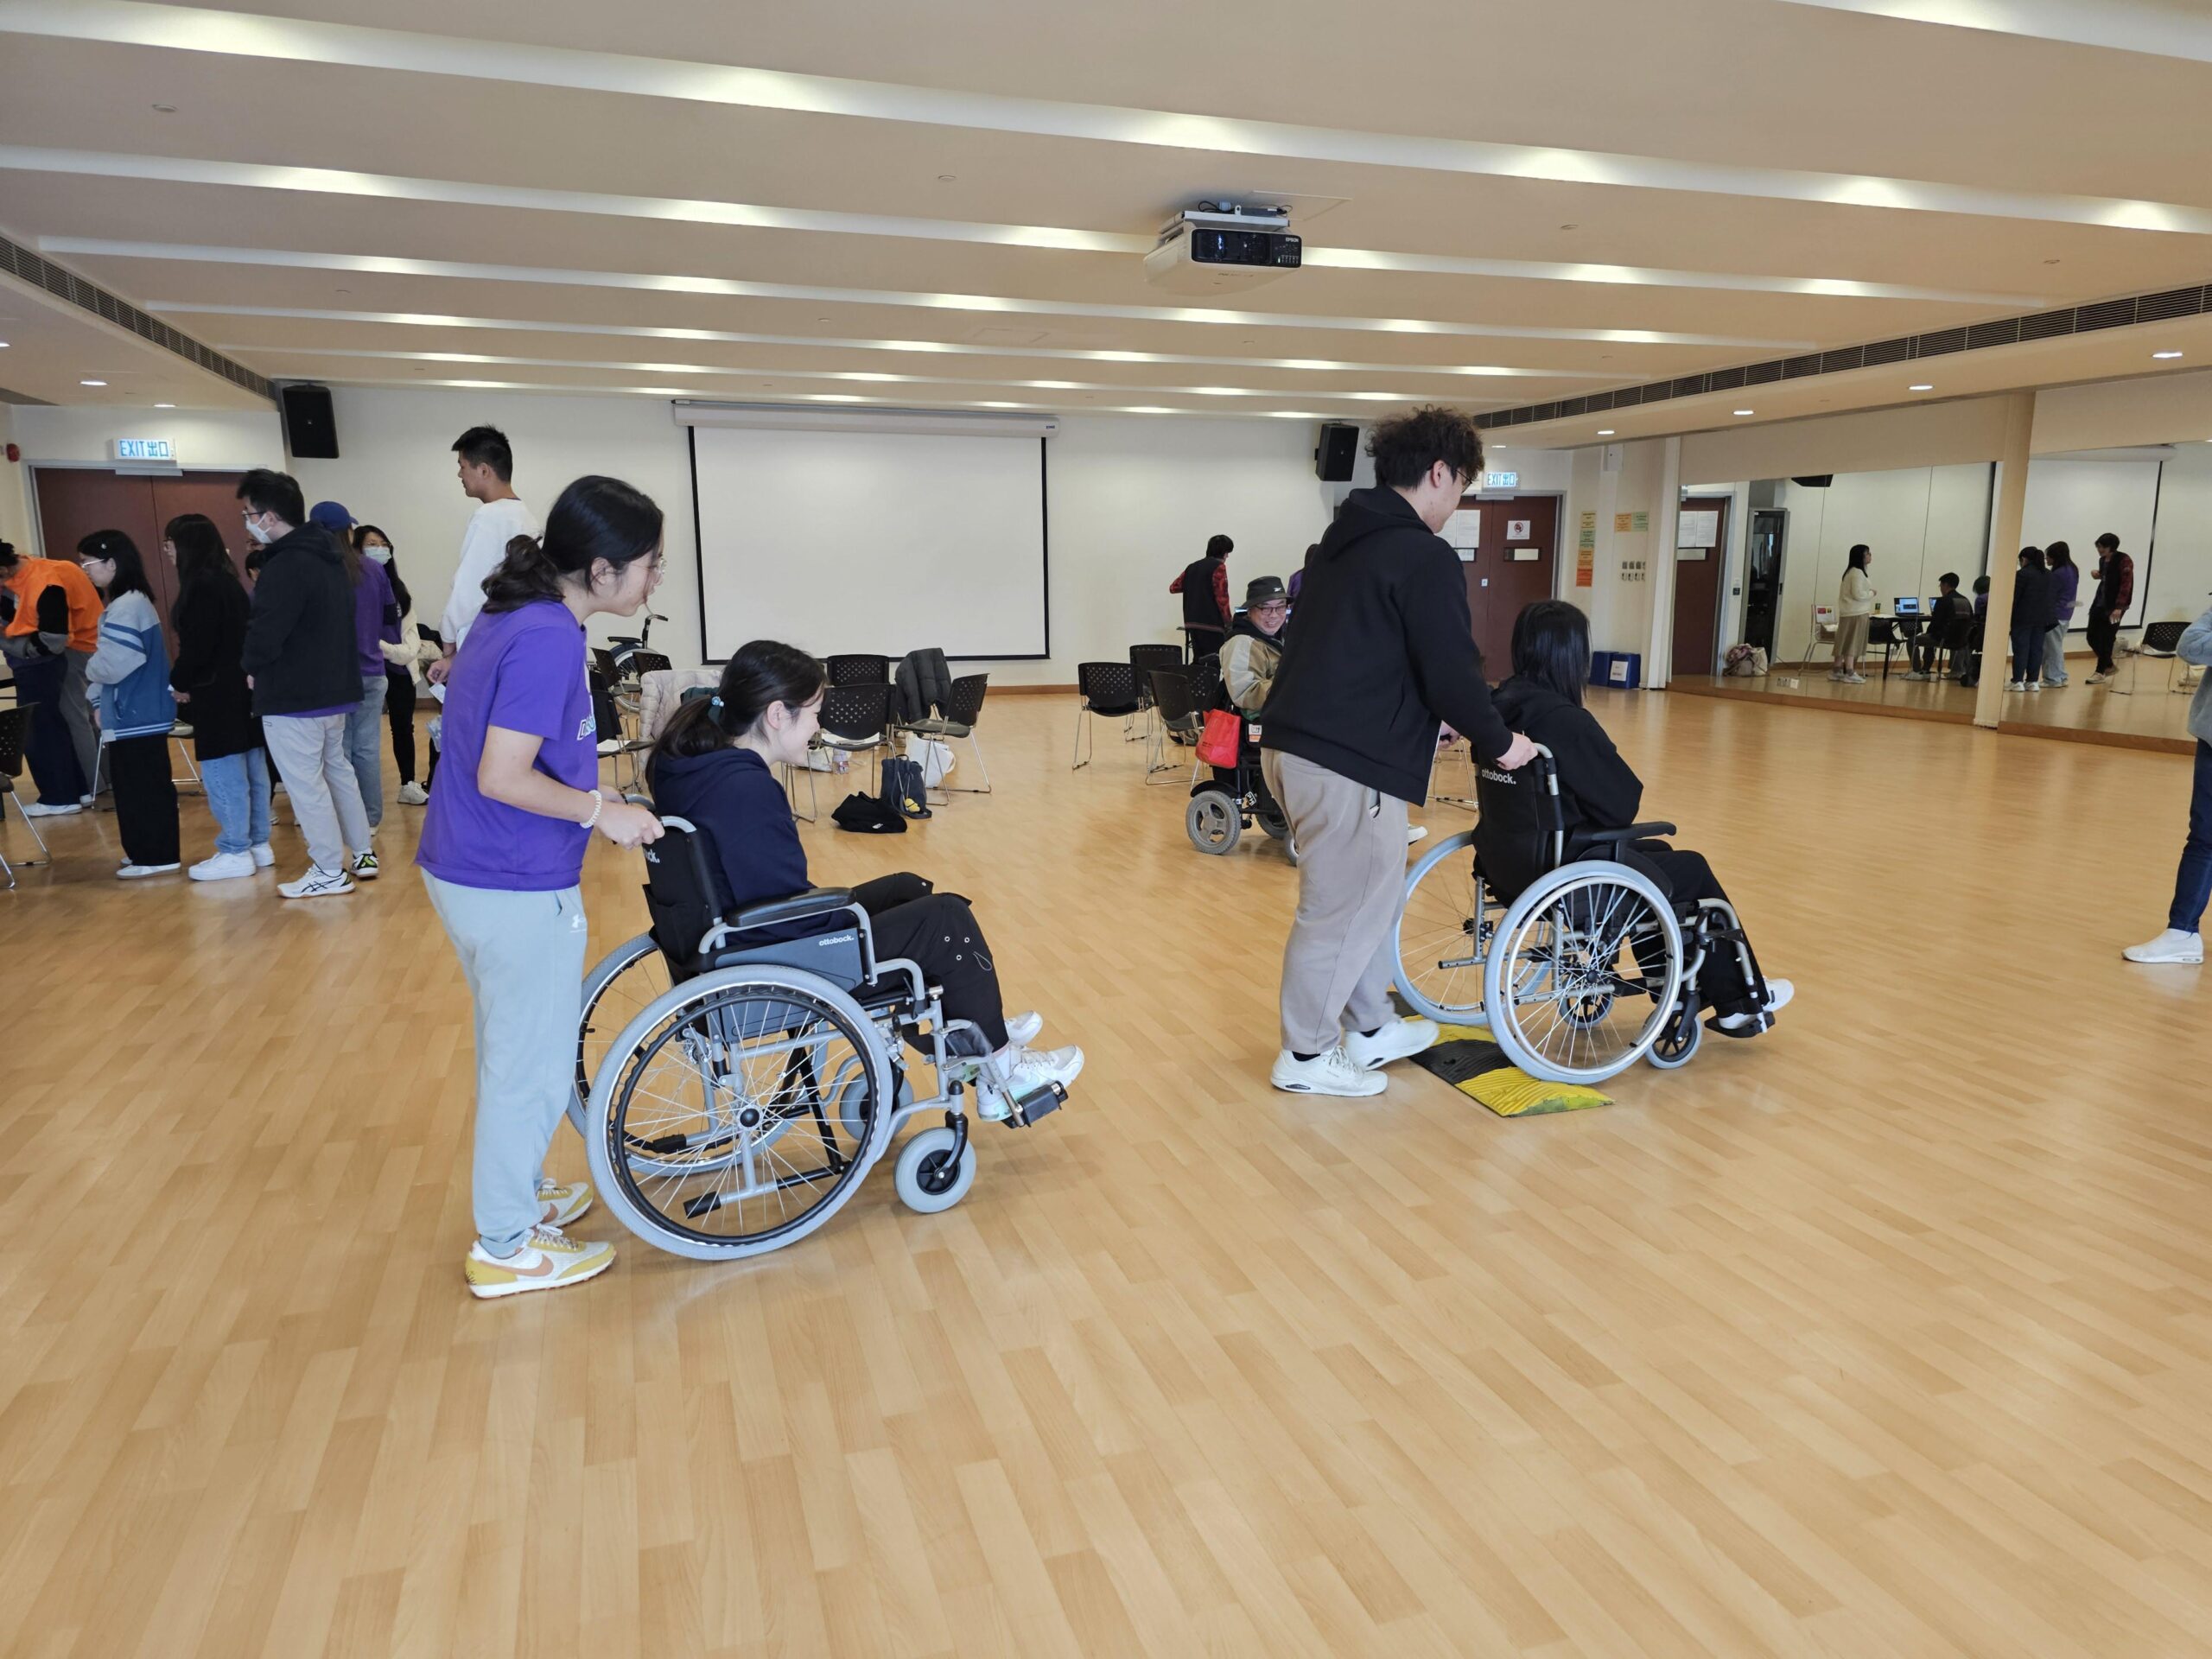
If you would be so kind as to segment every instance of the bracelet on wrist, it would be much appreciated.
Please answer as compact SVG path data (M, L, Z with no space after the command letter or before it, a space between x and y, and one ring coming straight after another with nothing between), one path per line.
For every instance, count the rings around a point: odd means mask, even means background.
M604 806L604 796L601 791L595 789L590 791L592 809L588 817L582 822L582 827L588 830L594 828L600 818Z

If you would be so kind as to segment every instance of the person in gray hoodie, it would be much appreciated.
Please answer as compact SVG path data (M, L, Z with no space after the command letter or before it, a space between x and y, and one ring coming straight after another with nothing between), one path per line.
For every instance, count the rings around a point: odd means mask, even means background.
M127 859L116 874L125 880L174 872L181 868L177 795L172 780L168 744L175 720L175 704L168 682L168 664L161 625L141 555L127 533L111 529L94 532L81 540L76 551L86 575L105 594L97 646L85 667L100 722L99 738L113 789L118 830Z
M2188 728L2196 741L2191 800L2187 834L2179 862L2166 928L2152 940L2124 950L2125 959L2139 963L2163 964L2201 963L2204 959L2201 918L2212 898L2212 672L2201 678L2189 710ZM2209 608L2183 633L2176 650L2182 661L2202 667L2212 667L2212 608Z

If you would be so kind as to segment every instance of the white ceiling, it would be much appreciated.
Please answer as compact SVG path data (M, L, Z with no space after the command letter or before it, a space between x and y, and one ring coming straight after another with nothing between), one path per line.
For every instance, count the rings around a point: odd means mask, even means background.
M1356 417L1416 396L1490 409L2208 279L2212 19L2204 6L2115 0L1595 0L1345 7L1335 0L1078 8L873 0L804 7L708 1L386 0L371 15L336 0L285 0L219 11L121 0L0 0L0 228L269 377L365 384L474 384L681 395ZM1192 301L1146 284L1139 254L1167 211L1224 195L1290 201L1309 268L1234 297ZM1897 368L1773 387L1757 419L1903 399L1904 380L1946 379L1933 396L2149 369L2141 330L1949 359L1929 377ZM1567 442L1738 419L1730 397L1526 429L1517 441ZM0 386L58 401L86 401L62 346L0 356ZM189 367L205 403L237 394ZM42 302L8 287L0 312Z

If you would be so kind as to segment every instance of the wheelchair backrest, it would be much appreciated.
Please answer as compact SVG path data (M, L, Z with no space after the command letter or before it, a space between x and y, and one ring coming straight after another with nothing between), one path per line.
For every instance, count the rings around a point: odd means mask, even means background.
M696 970L702 941L721 918L713 881L707 837L683 817L663 817L664 836L643 849L647 868L645 897L654 936L673 975L684 977Z
M1508 903L1535 880L1558 866L1563 857L1564 821L1553 756L1540 747L1537 757L1515 772L1478 762L1475 783L1478 815L1473 834L1478 868L1500 899Z

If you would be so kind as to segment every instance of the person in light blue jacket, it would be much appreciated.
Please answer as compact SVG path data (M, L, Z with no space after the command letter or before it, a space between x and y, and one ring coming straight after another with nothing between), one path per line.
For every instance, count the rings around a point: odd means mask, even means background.
M2187 835L2179 862L2167 926L2155 939L2124 950L2123 956L2131 962L2159 964L2201 963L2203 960L2202 917L2212 897L2212 671L2200 680L2189 712L2188 728L2196 741L2191 802ZM2186 663L2212 670L2212 608L2209 608L2182 634L2176 653Z
M159 617L140 553L128 535L118 530L102 530L83 538L77 549L79 563L105 599L96 648L86 668L100 725L101 753L106 760L125 859L117 875L126 880L172 872L181 868L178 809L168 751L176 707L168 683L168 663Z

